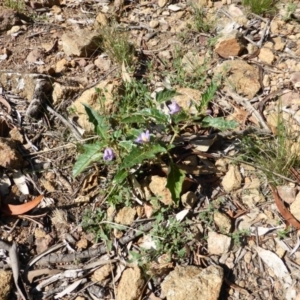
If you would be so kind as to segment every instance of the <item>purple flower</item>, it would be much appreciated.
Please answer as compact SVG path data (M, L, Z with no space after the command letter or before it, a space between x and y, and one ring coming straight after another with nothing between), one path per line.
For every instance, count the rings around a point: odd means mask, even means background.
M150 134L148 129L146 132L142 132L135 141L137 143L141 144L146 143L150 141Z
M170 111L169 110L169 114L174 114L178 113L181 109L177 102L173 99L172 98L171 102L172 103L167 105Z
M115 157L115 155L112 149L111 148L107 148L104 150L103 159L105 161L112 161Z

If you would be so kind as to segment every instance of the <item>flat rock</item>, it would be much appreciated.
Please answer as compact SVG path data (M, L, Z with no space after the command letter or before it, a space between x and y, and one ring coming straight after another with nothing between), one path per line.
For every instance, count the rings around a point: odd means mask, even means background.
M283 41L282 37L278 36L278 37L273 38L274 44L274 49L277 51L283 51L285 47L286 43Z
M221 37L218 41L215 47L215 52L223 58L228 58L231 56L238 56L242 54L245 49L244 41L238 32L234 31L229 34Z
M216 224L221 231L227 234L230 232L231 228L231 221L230 217L225 214L218 211L216 211L213 216L215 224Z
M81 96L78 97L72 105L71 108L73 108L78 119L78 123L87 133L91 133L94 129L94 125L88 121L88 117L82 104L83 103L87 104L97 111L101 113L106 113L108 114L113 112L116 108L114 104L113 94L121 87L117 81L106 80L93 87L83 92ZM96 89L100 89L102 95L105 99L104 106L105 112L101 111L103 110L99 100L100 96L96 91Z
M264 47L260 49L259 58L262 62L270 65L272 64L275 58L275 57L272 50L268 48Z
M11 9L6 9L2 7L0 7L1 8L0 13L0 32L6 31L12 28L13 26L18 25L22 25L21 19L19 14L13 10Z
M149 185L149 187L152 193L156 196L157 196L160 201L166 205L172 205L173 203L171 192L169 190L166 186L167 182L167 178L166 177L162 177L155 175L156 176L151 176L151 181Z
M208 235L207 243L208 245L208 250L209 254L214 255L221 255L228 252L230 248L231 244L231 238L225 235L216 233L217 232L209 232Z
M223 277L223 269L219 266L212 265L204 269L194 266L176 266L175 270L171 271L165 279L161 285L162 293L164 297L168 300L197 300L201 299L210 300L215 300L219 299L220 290L222 285Z
M107 264L102 267L96 270L92 276L91 279L93 282L100 282L100 283L104 280L111 275L114 270L114 265L111 264Z
M227 172L222 181L222 185L225 191L228 193L241 187L242 179L242 178L237 166L233 165L230 165L229 168L228 172Z
M79 28L74 31L66 32L68 33L63 34L61 38L63 50L66 55L70 56L74 55L79 57L84 56L84 57L88 56L94 52L99 47L100 43L100 38L99 32L95 31L91 31L87 29L79 29Z
M127 268L123 273L118 286L117 287L117 295L116 299L119 300L138 300L141 295L142 291L145 281L142 276L141 270L137 267L133 267L135 268Z
M11 271L0 270L0 299L3 300L8 300L12 298L10 297L9 297L13 283L13 276Z
M231 61L226 61L221 64L215 69L214 74L216 77L221 75L225 79L224 82L225 85L232 89L233 88L240 94L245 96L250 99L254 97L261 88L259 81L259 77L258 70L256 67L250 65L246 62L241 60L235 60Z

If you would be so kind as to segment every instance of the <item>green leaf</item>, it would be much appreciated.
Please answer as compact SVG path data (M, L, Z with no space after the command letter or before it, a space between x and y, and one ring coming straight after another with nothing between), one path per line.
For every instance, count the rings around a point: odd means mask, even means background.
M210 127L212 127L218 129L222 131L229 130L231 130L237 127L238 125L238 123L236 121L232 120L225 120L224 118L220 117L213 118L208 116L204 118L201 123L201 126L205 128Z
M128 175L128 171L123 169L122 169L118 171L113 180L115 184L120 184L125 180Z
M107 117L102 116L90 106L84 103L82 103L89 118L89 122L91 122L94 126L94 130L96 134L100 136L103 140L107 140L109 136L108 135L109 125L108 127L107 121Z
M140 111L139 114L143 115L145 117L149 117L154 119L159 123L164 123L168 122L168 121L170 117L161 111L155 108L147 108Z
M180 194L182 190L182 185L185 178L185 176L184 172L179 169L172 161L169 166L168 176L167 179L167 183L166 187L170 190L172 197L172 198L176 205L177 206L179 205L180 195Z
M75 164L74 165L72 174L74 178L78 175L87 167L93 162L99 160L103 155L103 153L99 151L102 149L104 143L98 142L99 143L92 144L88 144L84 145L84 153L80 154Z
M203 95L202 93L202 101L201 105L205 106L212 100L214 96L218 86L217 85L216 83L212 82L210 86L207 89Z
M125 149L128 153L132 150L133 146L135 146L135 144L131 141L120 141L119 144L119 146Z
M151 145L151 147L138 147L133 149L129 155L125 157L121 165L121 169L127 169L132 167L142 162L147 159L151 159L155 158L157 153L165 153L167 150L163 147L159 145Z
M174 97L175 96L179 94L174 90L165 89L160 92L158 92L156 96L156 100L158 103L162 103L167 101Z
M141 124L146 123L146 121L144 117L145 116L139 115L133 114L135 115L126 116L121 119L121 123L137 123Z

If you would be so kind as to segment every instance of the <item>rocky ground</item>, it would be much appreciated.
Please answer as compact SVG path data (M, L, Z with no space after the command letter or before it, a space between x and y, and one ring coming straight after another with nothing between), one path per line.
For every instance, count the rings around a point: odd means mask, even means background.
M117 299L121 300L242 299L300 299L299 283L300 269L299 235L300 223L299 163L300 45L300 1L279 1L262 14L255 14L239 1L171 1L165 0L136 2L96 0L41 0L23 1L6 0L0 2L0 152L1 240L0 299ZM195 119L181 119L178 128L171 122L173 132L162 132L154 117L148 123L152 137L162 142L174 142L175 148L159 161L147 159L131 168L118 190L114 177L123 164L122 160L103 161L102 148L93 153L98 159L87 158L92 163L78 167L78 156L97 143L106 147L101 141L107 133L94 134L95 119L88 115L82 103L109 116L119 116L122 111L129 116L146 118L142 102L157 101L161 92L168 90L172 96L172 105L166 104L161 118L177 108ZM183 175L176 202L169 180L173 164L178 172L173 179L175 187L179 176ZM122 128L140 129L139 118ZM199 107L204 108L204 116L199 114Z

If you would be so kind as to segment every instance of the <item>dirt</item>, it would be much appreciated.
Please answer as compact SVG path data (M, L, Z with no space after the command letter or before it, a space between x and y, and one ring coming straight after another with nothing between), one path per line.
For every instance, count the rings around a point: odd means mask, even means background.
M1 214L0 235L7 247L18 244L17 256L20 263L21 289L27 299L184 299L199 299L202 281L215 288L213 294L208 293L200 299L297 299L300 257L297 221L291 221L285 211L290 209L297 220L299 203L298 170L278 190L281 197L277 196L258 166L231 161L240 153L237 145L243 135L275 136L278 131L277 112L279 98L283 107L280 113L294 133L299 132L300 45L299 2L295 1L294 12L289 15L289 4L278 1L276 16L267 13L262 16L252 14L238 1L217 1L169 2L164 0L137 3L117 0L113 2L64 0L58 1L31 0L16 8L13 1L0 1L0 178ZM164 161L159 168L149 164L143 167L149 171L148 177L131 179L130 184L136 190L120 195L124 202L113 207L106 201L111 191L109 187L115 171L96 161L76 178L71 174L74 164L84 144L94 139L93 130L81 103L87 103L97 109L101 107L95 88L104 88L105 110L111 115L119 108L114 96L123 93L123 84L131 78L145 82L152 93L170 85L180 93L173 98L177 104L192 115L196 110L190 103L197 100L213 80L218 84L217 91L207 110L208 116L238 121L237 130L225 132L202 128L197 124L187 127L175 141L182 146L174 149L178 167L186 173L178 208L174 204L166 180L167 168ZM126 70L108 51L99 36L108 28L113 26L124 32L135 51L133 61L134 69ZM11 283L12 251L4 251L0 257L4 276ZM156 211L172 207L173 211L155 227ZM20 299L20 289L14 284L2 299ZM45 198L37 208L29 211L30 201L43 194ZM26 203L15 217L7 209L9 204L18 205ZM179 233L171 231L173 218L185 225ZM193 5L203 9L204 15L197 19ZM176 248L178 238L186 255L180 256ZM90 231L84 225L96 216L96 221ZM290 148L297 152L299 139L290 142ZM288 223L295 226L281 238L280 232L288 229ZM151 261L142 254L141 248L149 250ZM57 280L48 283L44 279L58 274ZM61 293L65 287L74 284L71 292ZM158 247L169 247L174 252L166 253ZM31 262L40 253L47 257ZM154 250L164 252L157 256L151 256ZM169 227L170 236L161 237ZM200 287L192 285L195 276ZM180 56L180 67L174 66ZM205 24L212 26L204 31ZM159 201L152 201L155 195Z

